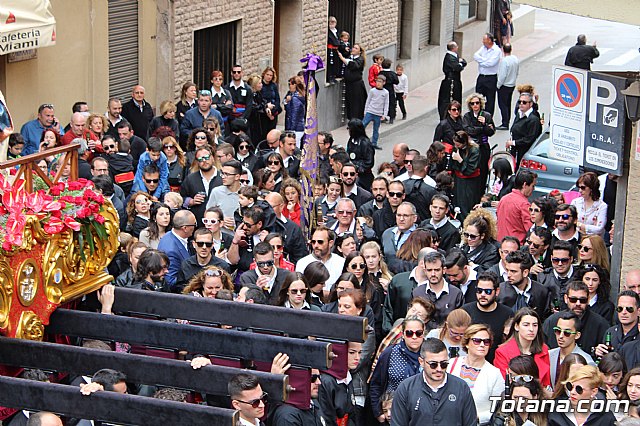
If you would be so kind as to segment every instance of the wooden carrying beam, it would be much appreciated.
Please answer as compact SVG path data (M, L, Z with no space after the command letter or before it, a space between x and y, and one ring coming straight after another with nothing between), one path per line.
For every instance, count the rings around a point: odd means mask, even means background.
M26 368L32 368L90 376L101 369L108 368L123 372L127 377L127 381L138 384L165 386L196 391L209 394L227 396L227 382L241 371L235 368L210 365L194 371L189 362L147 356L90 349L74 346L17 339L2 339L2 351L0 351L0 364ZM277 401L286 401L288 394L288 376L257 371L250 371L259 378L262 388L269 393L270 399Z
M330 343L283 337L243 331L227 330L201 326L112 315L108 315L64 309L58 309L51 315L47 333L67 335L145 345L154 347L185 350L195 354L206 354L269 362L279 353L287 353L292 364L325 370L331 368L333 356Z
M238 412L234 410L151 398L105 391L94 393L88 396L82 395L78 387L0 376L0 405L13 408L40 411L49 411L70 417L135 425L161 424L165 425L196 424L204 424L212 426L235 426L238 420Z
M286 309L281 307L243 303L237 303L209 298L196 298L190 296L156 292L144 292L139 290L116 287L113 312L123 312L142 313L165 318L179 318L194 321L230 325L238 327L260 329L286 333L290 335L313 336L343 341L365 342L367 318L349 316L304 310Z

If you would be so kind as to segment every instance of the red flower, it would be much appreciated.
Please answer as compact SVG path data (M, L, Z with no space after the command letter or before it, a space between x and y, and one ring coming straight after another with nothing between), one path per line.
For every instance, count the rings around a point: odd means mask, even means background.
M64 183L60 182L59 182L49 188L49 193L54 196L59 196L65 188L65 187Z
M50 217L48 222L44 224L44 228L47 233L50 234L57 234L63 231L65 226L65 224L57 217L54 216Z
M82 189L85 185L79 181L69 181L71 182L67 182L67 188L72 191L76 191Z
M85 207L80 209L76 212L76 217L79 219L83 219L88 217L92 215L92 213L90 209Z
M76 221L75 220L75 219L70 216L65 216L64 219L64 224L71 229L75 231L79 231L81 227L81 224Z
M7 220L6 225L6 232L5 241L6 241L16 246L21 246L23 241L23 234L24 228L26 224L26 219L24 215L18 215L10 214Z
M105 218L101 215L95 215L94 219L95 219L96 222L100 224L104 224L105 222Z
M6 251L11 251L13 249L12 245L8 241L4 241L2 244L2 249Z

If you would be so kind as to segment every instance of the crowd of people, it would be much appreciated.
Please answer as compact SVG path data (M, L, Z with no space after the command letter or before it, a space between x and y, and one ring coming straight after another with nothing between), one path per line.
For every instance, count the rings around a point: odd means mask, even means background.
M406 95L401 66L390 72L391 61L376 54L369 75L370 93L363 89L364 50L356 43L343 53L348 34L336 42L334 78L345 78L350 118L345 147L337 145L330 132L319 132L318 178L313 182L313 206L307 205L300 182L300 149L303 139L306 93L302 76L291 76L287 94L281 102L275 69L269 67L244 81L242 67L235 65L227 86L220 71L211 72L211 88L199 90L193 82L184 83L179 101L162 101L156 117L142 86L134 86L130 101L109 100L106 114L92 113L85 102L76 102L67 130L57 121L53 104L41 104L36 118L10 137L9 156L13 158L79 142L78 176L89 179L119 212L121 249L108 267L116 286L304 310L368 318L367 341L348 343L346 378L312 369L309 410L270 403L256 376L242 372L229 383L230 406L240 411L241 424L306 425L432 424L493 425L609 425L626 415L637 417L640 383L638 335L640 271L631 271L621 283L617 300L611 301L610 252L611 212L603 199L597 174L587 171L575 181L580 195L568 201L560 192L531 200L538 175L516 167L542 127L533 86L521 85L510 143L516 161L489 161L489 139L496 131L486 96L478 91L467 98L463 114L461 100L446 101L432 144L423 152L402 142L393 147L393 158L375 165L378 128L383 117L394 122L396 103ZM583 399L632 400L628 413L508 412L491 408L490 396L529 400L561 399L576 407ZM126 378L116 371L102 371L81 387L84 394L100 391L127 392ZM449 44L444 88L461 93L455 82L466 63L457 58L455 42ZM37 163L45 173L56 173L64 160L54 154ZM113 287L108 286L98 293L102 313L111 314ZM491 35L485 35L477 61L495 54ZM272 372L286 373L287 356L275 358ZM166 398L186 399L184 393L157 389ZM211 363L209 358L197 357L191 361L195 369ZM491 84L492 76L480 73L479 86ZM367 136L366 125L374 121L373 140ZM275 127L283 110L285 131ZM126 344L117 344L117 351L131 350ZM71 173L65 165L63 180Z

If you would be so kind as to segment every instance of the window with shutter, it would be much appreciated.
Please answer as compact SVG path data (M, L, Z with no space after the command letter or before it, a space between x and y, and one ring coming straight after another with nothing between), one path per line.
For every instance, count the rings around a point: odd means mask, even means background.
M138 23L138 0L108 0L108 22L109 74L109 97L115 97L124 100L130 98L132 87L139 83L139 46Z
M431 0L423 0L421 10L419 25L419 48L421 49L426 47L430 44L431 38Z

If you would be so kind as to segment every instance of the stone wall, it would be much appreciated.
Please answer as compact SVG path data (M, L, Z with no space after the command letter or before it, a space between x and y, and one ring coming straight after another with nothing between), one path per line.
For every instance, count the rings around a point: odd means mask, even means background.
M318 55L326 62L327 25L328 19L328 0L303 0L303 49L300 53L302 58L307 53L314 51Z
M260 71L260 59L266 56L272 57L273 45L273 3L268 0L221 0L214 2L205 2L198 0L175 0L173 4L173 24L175 28L174 51L174 96L179 96L181 86L184 82L192 79L192 66L193 34L195 30L201 29L236 20L241 20L239 34L240 45L238 51L238 62L242 64L246 75Z
M363 0L358 3L359 11L358 34L356 42L361 43L364 48L368 51L377 49L384 46L397 42L398 26L398 0Z

